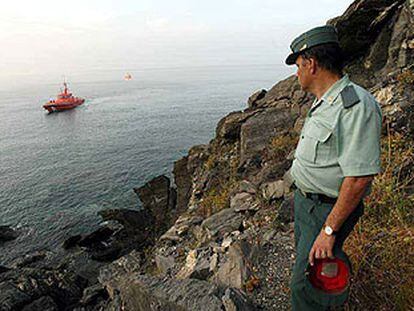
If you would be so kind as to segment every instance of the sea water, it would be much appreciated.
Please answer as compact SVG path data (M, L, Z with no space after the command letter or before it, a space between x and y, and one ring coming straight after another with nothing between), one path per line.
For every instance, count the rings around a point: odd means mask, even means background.
M85 103L73 110L50 114L42 108L42 104L58 93L61 81L40 80L34 82L18 81L0 89L0 225L10 225L20 232L19 238L0 246L0 265L8 263L18 256L41 249L56 249L68 236L92 231L101 221L97 215L98 210L110 208L140 208L140 202L133 190L160 174L170 176L174 161L185 155L191 146L208 143L215 136L215 127L220 119L232 111L246 109L248 96L259 88L268 89L279 80L289 75L289 69L281 65L261 65L257 66L226 66L187 68L151 69L130 71L133 77L130 81L123 80L124 71L118 70L95 70L67 77L70 89L75 95L86 99Z

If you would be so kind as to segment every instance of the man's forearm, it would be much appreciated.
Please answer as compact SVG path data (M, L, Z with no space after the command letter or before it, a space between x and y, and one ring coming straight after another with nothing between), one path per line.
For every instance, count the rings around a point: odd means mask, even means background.
M330 226L334 231L338 231L342 225L349 216L354 210L358 204L361 200L367 188L371 183L373 179L373 176L364 176L360 177L345 177L340 190L338 199L329 215L328 216L325 222L325 224Z

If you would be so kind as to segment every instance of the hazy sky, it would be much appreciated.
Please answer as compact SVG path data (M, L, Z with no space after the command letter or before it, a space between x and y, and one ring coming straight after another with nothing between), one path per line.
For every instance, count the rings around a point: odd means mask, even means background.
M349 0L315 0L311 1L287 0L210 0L206 1L186 0L75 0L65 1L57 0L0 1L0 82L25 76L45 74L59 76L73 72L107 68L130 70L139 68L215 65L266 64L282 63L288 51L289 42L299 33L311 27L325 24L326 20L342 14L353 1Z

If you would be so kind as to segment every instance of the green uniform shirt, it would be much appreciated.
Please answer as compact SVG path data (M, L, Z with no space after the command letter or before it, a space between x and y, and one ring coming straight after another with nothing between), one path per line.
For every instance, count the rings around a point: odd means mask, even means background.
M333 197L337 197L344 177L349 176L360 176L378 174L380 170L380 140L382 116L381 109L373 96L366 90L350 81L346 74L342 79L338 81L324 94L320 100L315 100L307 116L295 154L295 158L292 165L291 174L297 187L306 192L323 194ZM359 100L355 105L345 108L341 94L346 86L352 86Z

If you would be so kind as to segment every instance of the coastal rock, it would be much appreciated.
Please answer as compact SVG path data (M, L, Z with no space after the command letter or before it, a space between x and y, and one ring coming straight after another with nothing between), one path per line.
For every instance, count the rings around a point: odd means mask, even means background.
M11 269L4 266L1 266L0 264L0 274L8 271L11 270Z
M240 163L244 163L249 159L263 151L271 139L277 135L288 130L293 126L294 121L288 109L269 108L251 117L241 125L240 138L241 147L240 152Z
M262 184L263 197L268 200L277 199L282 198L285 192L285 182L282 180L278 180L278 181L267 183L263 185Z
M231 199L230 203L230 207L234 209L235 212L241 212L250 210L251 211L255 211L259 209L259 202L256 202L252 194L245 192L241 192L243 193L238 193L234 196Z
M31 296L27 294L21 290L16 286L9 282L0 282L0 302L1 310L8 311L17 310L23 307L23 306L31 301Z
M242 291L238 289L234 288L230 288L226 289L225 294L222 298L223 306L224 304L225 311L253 311L257 310L257 308L250 300L246 294Z
M251 194L254 195L256 194L257 190L254 184L247 180L244 180L240 182L239 187L239 191L242 192L246 192Z
M103 288L101 284L96 284L88 287L84 289L82 299L81 297L80 303L83 305L95 305L98 300L105 300L109 298L107 293L105 289Z
M142 203L145 210L149 211L153 216L155 220L155 230L159 232L165 230L171 223L172 213L176 203L173 198L176 196L175 190L170 187L170 181L168 177L162 175L153 179L148 182L143 186L138 188L134 188Z
M9 226L5 225L1 225L0 228L0 244L4 243L4 242L16 239L18 236L18 232L13 229Z
M209 249L205 249L199 250L196 249L189 252L186 259L186 263L184 267L180 270L176 276L177 279L194 278L194 279L205 280L212 275L212 271L210 267L212 259L212 254Z
M226 208L204 220L201 225L202 228L205 229L210 239L211 238L217 236L224 236L225 233L229 233L236 230L240 229L242 225L243 218L240 214L236 213L233 208Z
M44 296L40 298L25 306L22 310L23 311L58 311L59 309L58 305L56 304L50 296Z
M240 139L240 133L242 124L250 117L256 113L252 112L247 113L243 112L233 112L228 115L219 121L216 130L216 136L217 138L228 142L232 142L236 141Z
M263 98L264 98L267 92L265 89L262 89L255 92L249 97L248 102L248 106L250 109L258 107L257 106L257 102Z
M164 274L166 274L169 270L173 268L175 264L175 261L173 256L164 256L157 254L155 257L155 262L159 273L163 275Z
M192 311L201 310L222 311L222 303L219 297L219 291L217 287L207 282L194 279L175 280L171 279L161 279L154 277L143 275L131 275L115 279L105 285L107 289L110 288L110 292L113 293L112 299L119 297L121 303L125 310L148 311L163 310L182 311L187 310Z
M188 155L174 162L174 166L173 170L174 180L177 187L177 203L176 208L178 212L186 210L191 194L191 185L192 187L191 172L187 169L188 159Z
M214 276L213 279L216 283L222 285L242 289L247 281L252 275L253 271L251 270L253 265L253 261L256 254L252 254L257 250L252 247L248 242L242 240L235 243L229 248L227 261L222 265Z
M0 275L0 302L1 310L20 310L27 306L26 310L32 310L31 307L35 308L41 303L34 301L42 297L51 297L40 300L52 308L56 304L59 311L78 302L87 283L86 280L69 271L50 270L27 268L21 268L8 271Z
M149 212L145 210L120 209L106 209L98 212L98 215L101 216L104 221L115 221L121 224L125 230L130 232L139 231L149 231L154 224L153 216Z

